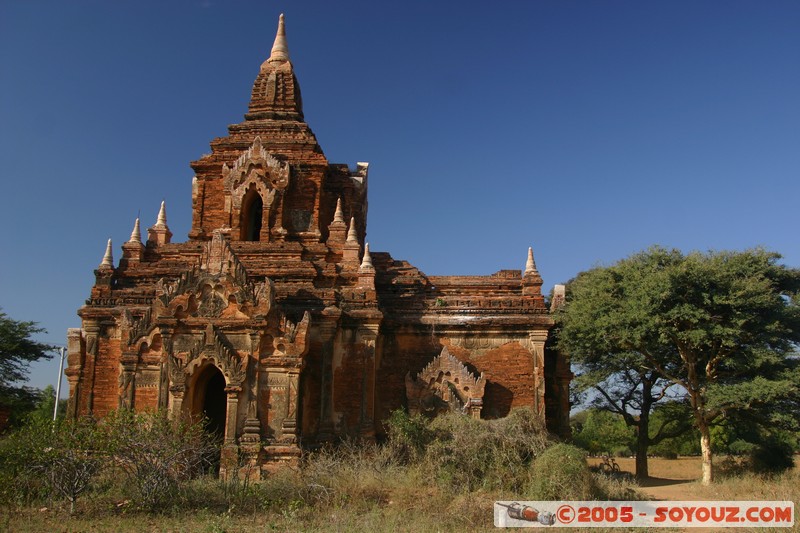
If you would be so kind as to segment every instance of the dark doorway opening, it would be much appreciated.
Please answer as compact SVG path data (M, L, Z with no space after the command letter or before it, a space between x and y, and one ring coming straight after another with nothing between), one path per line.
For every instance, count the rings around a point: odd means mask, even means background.
M242 239L246 241L260 241L260 232L262 227L263 201L257 191L252 189L248 192L244 202L243 221L243 232Z
M225 432L227 397L225 390L226 381L223 375L217 368L213 366L206 372L210 374L207 378L205 389L202 399L202 413L205 419L206 429L213 439L220 442L223 440Z

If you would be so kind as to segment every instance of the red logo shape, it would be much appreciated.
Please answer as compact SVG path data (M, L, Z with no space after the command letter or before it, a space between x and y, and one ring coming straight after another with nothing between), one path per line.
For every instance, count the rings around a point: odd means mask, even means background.
M576 514L574 508L568 505L561 505L557 510L556 515L559 521L564 524L568 524L572 522L575 518Z

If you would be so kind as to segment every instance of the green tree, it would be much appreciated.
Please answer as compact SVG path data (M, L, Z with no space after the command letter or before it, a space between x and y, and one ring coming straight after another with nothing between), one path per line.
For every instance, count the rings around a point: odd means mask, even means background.
M787 423L794 413L776 412L771 407L780 402L796 402L799 383L797 369L790 366L792 349L800 340L800 308L797 304L800 290L800 271L779 264L780 255L759 249L737 252L682 253L655 247L625 259L610 267L593 269L580 274L568 284L567 303L561 312L559 344L576 362L600 361L614 372L623 372L632 367L684 388L694 424L700 434L703 482L710 483L713 478L710 428L718 417L735 414L762 423Z
M629 454L635 445L634 436L631 430L621 417L607 410L595 408L591 408L577 414L573 418L573 443L593 454L606 453L614 454L620 452Z
M623 423L633 429L636 439L630 444L636 458L635 466L636 478L643 479L649 477L648 462L648 449L666 439L676 437L691 427L686 411L672 408L663 410L662 414L673 414L669 418L662 416L655 424L651 418L651 413L657 403L672 399L668 394L673 384L658 375L658 373L643 366L636 354L625 354L612 365L604 357L585 359L583 367L585 372L579 376L576 381L578 388L592 391L595 395L591 403L594 408L605 410L616 415L617 423ZM681 403L673 400L666 402L672 406L677 406Z
M36 404L30 415L31 418L37 418L43 420L53 420L53 415L55 407L55 389L52 385L48 385L43 389L38 392L38 399ZM66 407L67 400L61 399L59 400L58 417L63 417Z
M54 346L34 341L31 337L45 331L33 322L17 321L10 318L0 309L0 404L4 404L12 408L13 413L17 415L24 411L30 410L36 403L39 394L37 390L21 385L27 378L30 363L43 359L51 359Z

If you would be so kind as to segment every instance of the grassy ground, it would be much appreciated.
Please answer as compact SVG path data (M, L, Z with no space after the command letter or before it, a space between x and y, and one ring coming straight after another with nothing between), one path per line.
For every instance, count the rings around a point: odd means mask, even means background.
M422 470L379 471L364 469L339 475L338 486L325 489L304 487L298 492L291 475L270 481L263 490L244 487L226 487L214 480L198 480L188 506L193 510L168 509L161 515L152 516L132 509L112 493L87 498L79 502L77 515L71 518L61 503L41 508L22 507L0 509L0 530L17 532L130 531L142 532L309 531L349 532L354 531L430 532L439 531L493 531L492 502L499 499L515 499L519 496L501 491L478 491L459 493L432 482ZM677 460L652 459L650 465L654 479L639 490L642 499L703 500L791 500L800 509L800 470L796 468L787 474L773 478L764 478L751 475L721 477L712 487L705 487L696 482L700 469L698 458L682 458ZM617 459L622 470L633 471L633 460ZM800 523L792 530L800 531Z

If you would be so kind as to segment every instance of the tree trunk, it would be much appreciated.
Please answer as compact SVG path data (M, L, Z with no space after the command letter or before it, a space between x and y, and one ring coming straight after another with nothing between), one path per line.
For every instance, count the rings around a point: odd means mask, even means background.
M639 480L643 480L649 477L648 462L648 458L647 454L649 445L648 430L640 426L637 433L637 444L635 464L635 477Z
M710 430L709 426L703 419L702 421L698 420L698 429L701 435L700 445L701 443L702 465L702 484L707 485L711 484L713 480L712 457Z
M635 466L635 477L641 481L649 477L648 460L647 454L650 443L649 430L649 418L653 402L652 397L652 390L655 379L649 379L646 373L640 373L642 386L642 397L640 415L637 426L637 444Z

